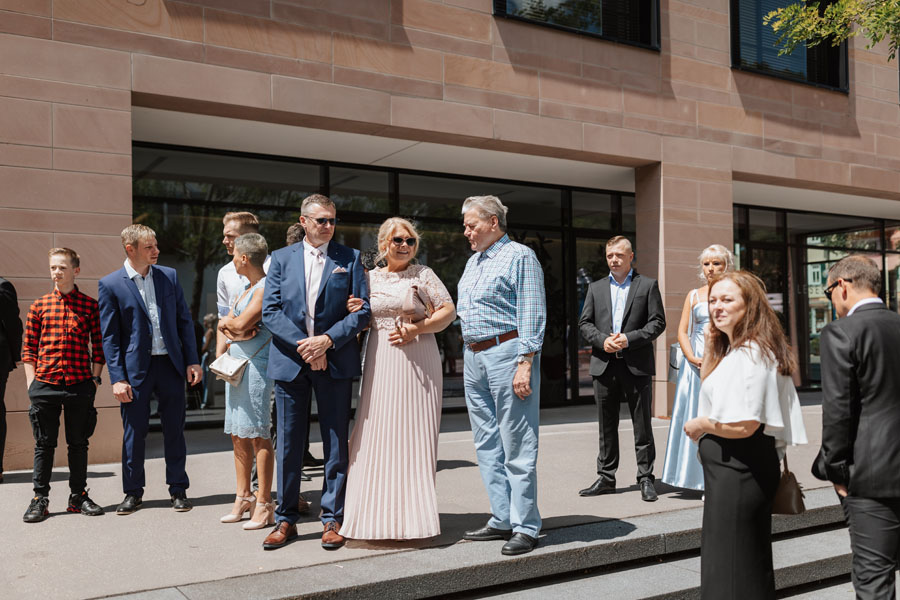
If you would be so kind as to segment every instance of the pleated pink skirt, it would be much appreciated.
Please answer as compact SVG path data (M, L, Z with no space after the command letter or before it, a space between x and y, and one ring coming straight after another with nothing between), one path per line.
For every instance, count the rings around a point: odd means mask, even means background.
M356 423L349 441L349 467L347 481L344 519L340 534L351 539L394 540L425 538L440 535L440 528L435 485L438 434L440 425L442 392L442 367L434 334L425 334L403 347L392 347L387 340L388 331L372 328L368 339L360 400L356 415Z

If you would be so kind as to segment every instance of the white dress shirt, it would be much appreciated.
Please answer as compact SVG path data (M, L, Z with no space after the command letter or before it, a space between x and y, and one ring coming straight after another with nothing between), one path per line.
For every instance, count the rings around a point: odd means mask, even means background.
M220 317L227 316L233 303L246 288L249 283L247 278L237 273L233 261L229 261L218 271L216 287L217 289L217 310ZM268 255L264 263L264 272L268 272L271 256L272 255Z
M310 337L314 335L314 325L315 309L323 274L324 266L327 254L328 246L328 241L317 248L312 247L304 238L303 245L306 289L307 291L307 304L306 319L307 333Z
M878 303L883 304L883 300L879 297L872 297L870 298L866 298L859 301L849 310L846 316L850 316L861 306L868 304L873 304Z
M151 324L152 338L151 355L166 355L167 351L161 331L159 308L157 301L153 279L153 268L151 264L146 277L141 276L132 266L127 258L124 263L124 267L129 277L136 285L147 310Z
M625 307L632 282L633 276L633 269L631 269L622 284L618 283L612 273L609 274L612 314L612 333L620 333L624 316Z

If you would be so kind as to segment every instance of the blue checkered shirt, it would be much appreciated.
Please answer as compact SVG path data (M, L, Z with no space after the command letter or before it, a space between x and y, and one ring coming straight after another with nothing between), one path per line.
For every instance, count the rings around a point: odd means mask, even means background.
M546 305L543 272L534 252L526 246L511 241L506 234L483 252L474 254L468 261L464 272L458 284L458 294L457 313L461 320L463 340L468 344L486 340L513 330L518 330L518 355L541 351L546 321Z

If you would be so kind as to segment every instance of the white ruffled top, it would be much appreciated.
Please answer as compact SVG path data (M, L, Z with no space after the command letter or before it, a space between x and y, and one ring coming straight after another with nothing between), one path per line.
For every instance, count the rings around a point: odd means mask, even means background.
M777 364L763 357L759 346L753 341L729 352L702 383L699 402L699 416L707 416L712 422L731 423L754 420L765 425L764 433L775 438L779 456L783 456L785 446L808 443L797 392L790 377L778 373Z

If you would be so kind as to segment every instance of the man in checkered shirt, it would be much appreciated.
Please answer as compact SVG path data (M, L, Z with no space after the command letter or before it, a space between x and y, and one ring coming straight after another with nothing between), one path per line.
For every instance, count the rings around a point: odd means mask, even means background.
M68 248L55 248L49 251L50 275L55 287L53 291L35 300L27 315L22 356L31 405L29 413L35 441L33 478L34 496L22 520L29 523L42 522L48 515L50 480L59 430L60 415L64 411L65 436L68 447L69 482L70 492L67 511L92 516L103 514L103 509L88 497L86 485L88 458L88 441L96 426L97 418L94 399L105 360L103 352L97 301L79 291L74 281L80 270L80 259L76 252Z
M462 208L465 235L474 251L458 284L458 310L465 344L464 369L465 395L481 474L490 500L492 517L483 528L465 533L465 539L476 541L508 539L500 551L507 556L528 553L537 546L541 520L537 505L537 482L536 469L538 445L540 370L540 355L546 324L546 303L542 269L534 252L528 247L510 240L506 232L506 208L496 196L477 196L466 199Z

